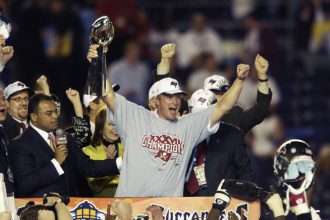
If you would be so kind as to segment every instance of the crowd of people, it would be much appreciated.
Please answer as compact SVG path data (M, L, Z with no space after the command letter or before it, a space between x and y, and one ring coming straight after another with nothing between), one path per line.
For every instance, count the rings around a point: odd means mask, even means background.
M109 65L108 71L107 94L101 97L80 92L80 82L72 82L60 76L67 91L61 91L66 97L65 102L61 94L54 94L64 85L50 86L56 75L43 75L31 83L31 79L12 82L0 90L0 171L4 176L7 193L14 193L16 198L36 198L48 196L44 205L28 204L20 214L20 219L69 219L70 214L65 206L64 196L93 197L109 198L121 197L215 196L208 219L217 219L230 202L232 195L222 184L229 178L244 182L255 182L269 193L261 200L262 206L261 218L291 219L289 212L298 219L320 219L311 204L317 208L327 201L318 187L326 188L326 182L329 172L325 161L329 154L327 145L316 159L309 144L302 140L292 139L285 142L283 122L274 112L281 98L276 82L268 73L277 71L278 65L271 48L277 45L263 45L261 38L272 39L273 35L256 20L253 13L248 16L246 23L251 29L244 43L244 50L235 69L236 73L226 68L219 70L217 64L222 61L224 52L221 37L207 25L206 18L202 13L192 15L192 26L179 40L172 34L153 37L167 37L161 46L154 45L154 56L160 60L153 73L141 59L145 50L140 41L127 40L125 47L115 40L110 46L107 55L112 60L112 47L121 47L122 57ZM73 71L75 65L78 70L86 67L74 59L58 59L59 55L67 58L72 51L78 52L77 45L73 45L71 49L48 42L45 53L53 60L47 67L54 70L70 65L66 71ZM124 220L132 219L132 206L124 201L116 201L108 207L107 219L117 218ZM14 48L8 44L5 36L0 35L0 71L5 71L14 55ZM146 208L149 217L155 220L163 218L161 207L151 206ZM98 57L97 49L100 45L89 45L87 57L88 62ZM46 36L43 40L51 40L53 32L51 25L40 24ZM48 7L54 14L52 22L56 23L56 8L64 2L59 0ZM138 24L142 36L145 27L142 13L136 13ZM63 115L71 117L71 124L63 126L60 120ZM240 217L229 211L227 219L245 219L243 210ZM69 115L63 102L72 103L74 115ZM24 52L24 46L15 43L20 53ZM67 42L67 37L65 33L60 41ZM6 212L0 218L11 218ZM177 75L176 69L183 70L181 75ZM37 70L29 63L30 70ZM272 188L278 183L277 191ZM35 9L45 6L35 5ZM120 24L120 14L116 19ZM128 34L123 29L122 35ZM182 87L182 82L188 83ZM148 102L148 108L143 105Z

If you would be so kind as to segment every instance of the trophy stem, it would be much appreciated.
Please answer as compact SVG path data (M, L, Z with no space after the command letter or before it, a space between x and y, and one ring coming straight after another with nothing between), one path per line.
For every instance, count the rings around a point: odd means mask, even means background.
M106 95L107 93L107 70L106 55L106 51L105 53L103 46L102 49L102 96Z

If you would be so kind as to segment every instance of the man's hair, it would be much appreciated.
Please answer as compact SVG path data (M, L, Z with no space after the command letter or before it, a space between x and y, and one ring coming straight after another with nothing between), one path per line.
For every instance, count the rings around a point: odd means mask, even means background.
M101 144L102 142L103 135L103 131L106 119L106 109L102 109L97 115L95 119L95 131L91 142L92 146L96 147L97 146Z
M20 215L20 220L38 220L38 212L41 210L50 210L54 211L53 207L49 206L50 207L43 205L39 204L37 205L33 205L26 208ZM55 212L54 213L55 215Z
M37 94L33 96L32 96L30 100L29 99L28 110L29 116L32 113L36 113L38 110L39 105L41 101L53 101L55 103L53 98L50 96L49 96L42 94Z

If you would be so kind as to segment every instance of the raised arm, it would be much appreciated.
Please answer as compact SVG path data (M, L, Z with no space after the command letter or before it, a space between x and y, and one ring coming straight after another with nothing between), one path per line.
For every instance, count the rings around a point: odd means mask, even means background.
M102 98L105 103L109 109L113 112L115 112L115 105L116 99L116 95L111 85L110 79L108 79L107 82L107 94L104 96Z
M102 98L105 103L109 109L113 112L114 112L115 106L115 100L116 96L114 91L111 85L111 82L109 78L108 77L107 84L107 94L104 96ZM89 50L87 55L87 59L90 63L93 58L97 58L98 56L97 48L100 46L96 44L92 44L94 45L90 45ZM104 47L104 50L108 51L107 47Z
M41 75L36 81L37 84L40 88L42 93L49 96L51 95L50 92L49 83L48 85L47 77L45 75Z
M211 117L211 121L210 125L212 126L219 122L223 115L231 109L237 101L241 91L243 87L244 81L247 77L249 72L249 65L245 64L239 64L237 67L237 77L236 79L228 91L219 99L213 112Z
M80 98L79 92L76 90L69 88L66 92L67 98L69 99L73 106L75 113L76 116L82 118L83 118L83 110Z
M4 36L2 35L0 35L0 72L1 72L8 61L13 57L14 51L13 47L11 46L6 46L5 41L6 40Z
M267 71L269 66L269 62L263 57L258 54L255 59L255 67L258 73L258 83L257 87L258 91L262 93L263 94L269 94L270 92L269 88L268 83Z
M172 59L175 53L176 46L174 43L170 43L162 46L160 50L161 52L161 60L157 66L157 70L155 75L154 73L154 81L158 81L164 78L169 77L170 70L171 64Z
M232 123L242 129L246 133L255 126L262 122L268 115L270 111L270 106L272 95L271 91L268 85L267 71L269 65L268 61L258 54L255 59L255 68L258 73L258 78L256 103L248 109L244 110L241 108L236 108L236 111L240 111L236 115L238 116Z

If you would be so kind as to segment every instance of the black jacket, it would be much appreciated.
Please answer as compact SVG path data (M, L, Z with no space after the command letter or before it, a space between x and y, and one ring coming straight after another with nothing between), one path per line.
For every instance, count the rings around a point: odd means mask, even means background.
M5 120L4 120L2 124L4 129L6 132L6 134L10 141L14 139L16 137L20 135L20 126L19 122L14 119L13 118L13 117L8 114L7 115L7 116Z
M237 179L253 181L255 177L255 175L247 149L245 144L244 137L244 133L238 128L230 124L225 123L221 122L219 130L215 134L211 135L206 148L205 163L205 173L208 190L207 195L212 196L214 195L219 184L222 179ZM202 194L197 193L198 196Z
M236 105L227 113L221 118L221 121L232 124L240 128L245 134L252 128L263 121L264 118L269 115L269 109L272 96L272 92L269 88L269 94L264 94L258 91L257 93L256 104L250 108L246 110L237 105Z
M15 178L15 191L17 197L42 197L44 193L57 192L64 195L75 196L79 196L80 195L77 189L78 184L77 179L78 172L84 176L97 177L119 174L115 160L92 161L84 154L74 140L72 136L67 134L67 140L68 156L65 161L61 166L64 171L64 175L59 175L55 167L51 161L54 157L54 153L46 142L35 129L29 127L22 135L12 141L9 147L9 155Z
M2 126L0 126L0 173L3 173L4 177L6 188L7 193L10 193L14 192L14 185L13 174L9 164L8 151L8 149L9 141L6 135Z

